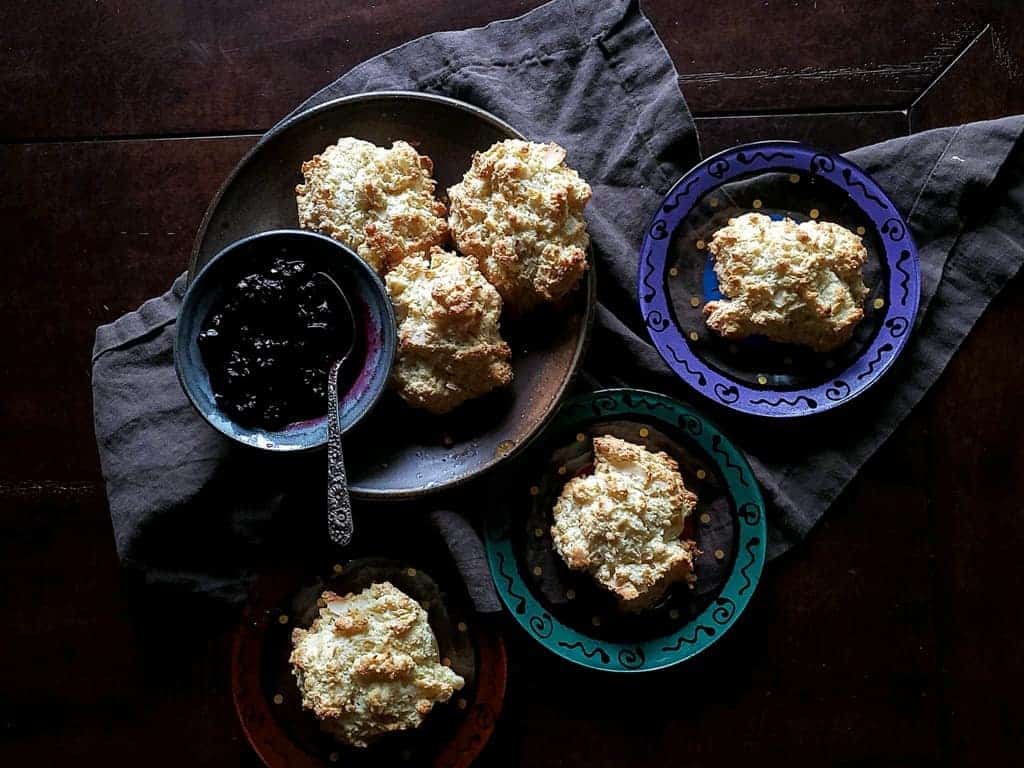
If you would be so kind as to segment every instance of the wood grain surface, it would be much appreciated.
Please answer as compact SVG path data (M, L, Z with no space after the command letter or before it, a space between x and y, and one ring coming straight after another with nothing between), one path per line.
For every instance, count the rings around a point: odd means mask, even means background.
M425 33L482 24L536 7L536 0L505 2L261 0L30 3L17 0L0 5L0 241L5 283L0 308L0 615L4 620L0 682L0 766L68 765L101 759L108 765L192 766L257 765L233 718L226 664L229 626L221 615L190 603L151 603L119 571L92 431L90 355L94 329L163 290L185 265L192 237L211 195L258 134L314 91L364 58ZM1017 336L1024 323L1024 283L1018 278L992 305L931 393L801 546L768 568L750 616L700 663L649 677L597 676L558 662L510 624L507 634L512 671L506 712L479 764L489 766L714 766L744 763L797 766L1017 764L1024 746L1024 661L1017 567L1024 542L1024 444L1019 393L1024 367ZM706 153L753 138L795 138L842 150L932 127L1024 111L1024 10L1010 2L768 2L650 2L643 4L674 59Z

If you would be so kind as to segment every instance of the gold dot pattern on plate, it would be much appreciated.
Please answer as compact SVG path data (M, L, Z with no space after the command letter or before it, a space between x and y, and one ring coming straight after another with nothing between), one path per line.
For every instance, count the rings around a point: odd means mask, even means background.
M593 616L591 620L592 625L596 627L601 625L601 620L599 616Z
M697 477L702 480L706 478L708 476L707 475L706 471L702 469L698 469L696 472Z
M329 754L329 758L330 762L337 762L340 758L340 754L337 752L333 752Z
M709 524L711 521L711 515L706 512L701 514L700 521L704 524Z
M875 309L881 309L885 306L885 302L883 298L880 297L873 300L873 305Z
M557 472L560 475L565 475L567 471L567 469L564 465L558 467Z
M762 385L766 385L768 381L767 377L763 375L759 375L758 374L757 379L758 384Z
M543 568L540 566L534 566L532 570L534 576L540 577L543 573Z
M690 330L689 335L690 340L695 342L699 340L699 336L697 332L695 331L691 331Z
M810 213L809 211L810 218L814 219L818 218L820 214L819 210L815 208L816 209L811 209Z
M457 700L456 704L459 709L462 710L466 709L467 705L468 705L466 700L462 698Z
M790 183L798 183L800 179L799 175L797 174L790 174L789 179Z
M724 550L720 549L716 549L714 552L714 557L719 560L723 560L725 556Z
M699 250L703 250L706 246L706 244L704 240L698 240L696 243L696 248Z
M515 442L511 440L503 440L496 446L495 453L496 457L503 457L510 453L515 446Z
M284 614L283 614L278 617L278 623L282 624L283 625L288 623L289 619L288 615Z
M673 608L669 611L669 615L670 619L674 620L678 620L680 614L678 610Z
M639 433L640 437L644 438L648 437L650 433L648 428L646 427L641 427L639 431Z
M332 568L333 572L336 574L341 574L344 570L342 565L340 564L334 564Z
M581 432L582 433L577 433L576 437L576 441L579 442L584 442L586 438L585 434Z
M448 657L444 657L441 662L443 666L448 667L450 667L452 663L451 659Z
M283 694L278 693L273 696L273 702L278 705L282 704L284 700Z
M539 490L540 490L538 486L531 486L530 491L530 495L532 496L536 496L539 494Z
M409 577L414 577L417 575L417 571L415 568L409 567L406 572Z
M858 226L856 229L857 234L862 236L866 233L866 229L862 226Z
M567 599L571 600L575 599L576 595L575 591L572 589L568 589L565 594Z
M542 538L544 534L544 532L543 528L538 527L534 529L534 536L537 538Z
M719 203L718 199L716 198L710 198L709 203L712 208L714 208L718 207Z
M457 628L459 632L463 632L464 633L468 631L468 625L464 622L460 621L457 625Z
M675 267L670 267L669 272L670 276L675 277L679 275L679 270Z
M690 305L695 308L699 307L700 303L700 298L696 296L692 296L690 300Z
M762 201L759 199L755 199L752 204L754 209L760 209L762 206Z

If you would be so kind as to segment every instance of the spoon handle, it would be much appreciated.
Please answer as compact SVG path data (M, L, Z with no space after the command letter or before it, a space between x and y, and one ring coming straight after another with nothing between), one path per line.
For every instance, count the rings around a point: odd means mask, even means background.
M329 372L328 389L328 430L327 513L328 531L331 542L340 547L345 547L350 544L353 534L353 520L342 446L342 436L339 421L338 376L343 360L333 362Z

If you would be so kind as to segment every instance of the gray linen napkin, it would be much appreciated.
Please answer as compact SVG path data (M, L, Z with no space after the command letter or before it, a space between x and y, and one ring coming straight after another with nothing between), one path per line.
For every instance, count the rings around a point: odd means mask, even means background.
M594 339L581 381L582 386L623 385L658 389L710 411L747 453L770 502L770 555L775 557L803 537L867 459L881 445L934 382L986 306L1024 262L1024 154L1019 147L1024 118L1018 117L929 132L856 150L849 156L875 176L908 218L921 252L925 293L918 328L899 364L861 401L797 425L772 423L772 429L719 409L693 394L671 374L648 342L636 303L636 263L642 232L664 193L699 157L696 134L671 59L635 1L556 0L524 16L471 30L434 34L409 43L359 65L301 105L299 110L345 94L386 88L428 91L468 101L495 113L535 140L554 140L567 148L570 162L589 180L595 193L587 214L598 262L600 304ZM260 470L267 460L227 443L193 412L179 388L172 365L173 324L184 287L180 278L168 293L96 332L93 379L96 430L119 554L149 579L235 599L265 545L291 526L276 526L284 489ZM465 559L482 579L483 562L472 551ZM310 466L295 466L293 477L317 477ZM765 138L776 138L766 118Z

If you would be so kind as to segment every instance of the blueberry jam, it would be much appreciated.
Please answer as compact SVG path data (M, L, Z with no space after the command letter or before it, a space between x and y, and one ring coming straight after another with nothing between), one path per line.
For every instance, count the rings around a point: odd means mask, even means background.
M230 287L209 313L197 340L218 406L240 425L275 430L291 423L320 417L326 413L326 390L329 366L348 347L350 328L343 303L325 280L314 277L314 271L302 260L276 258L266 268L243 277Z

